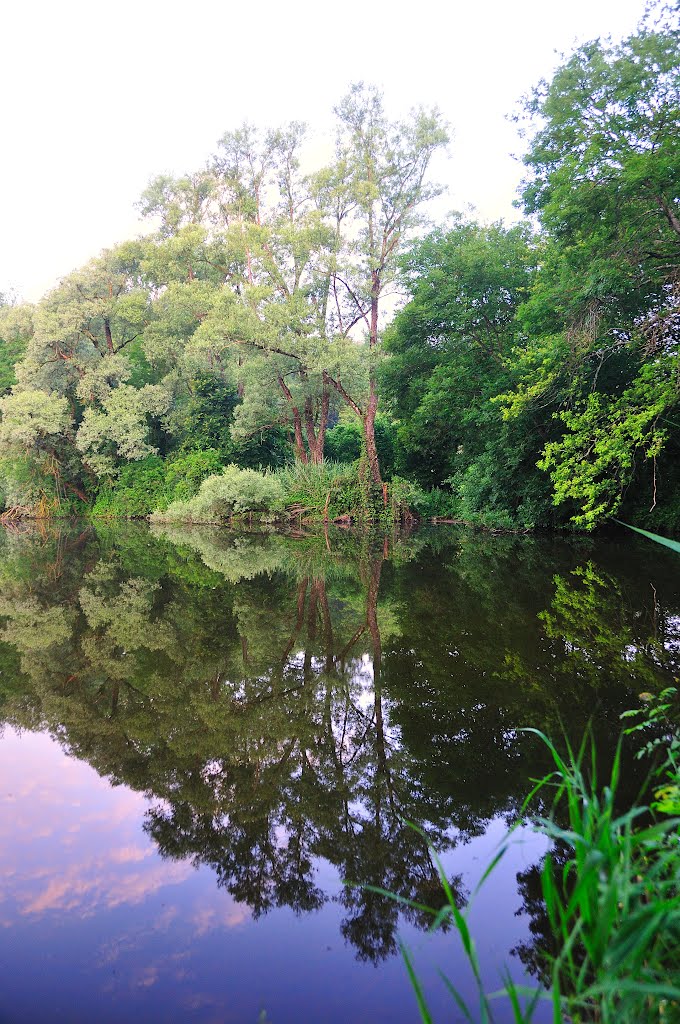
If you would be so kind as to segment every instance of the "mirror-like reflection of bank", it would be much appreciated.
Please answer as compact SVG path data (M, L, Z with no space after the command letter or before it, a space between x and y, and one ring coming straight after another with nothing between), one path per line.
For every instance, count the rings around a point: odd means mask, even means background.
M619 729L619 717L641 691L663 687L680 672L680 600L669 560L635 541L550 540L440 531L398 535L237 536L210 529L82 528L5 530L0 551L0 713L4 722L21 729L46 731L105 778L153 798L143 826L165 858L209 865L219 885L256 917L285 906L303 914L336 897L344 904L341 931L360 959L379 962L395 951L400 920L426 928L429 918L356 885L333 897L320 885L315 865L321 857L347 879L389 890L418 903L438 906L443 899L430 848L449 854L501 816L511 822L544 760L540 743L520 730L526 726L579 737L592 717L601 756L607 758ZM463 904L466 888L454 868L451 881ZM525 883L526 909L537 912ZM640 783L630 768L630 791Z

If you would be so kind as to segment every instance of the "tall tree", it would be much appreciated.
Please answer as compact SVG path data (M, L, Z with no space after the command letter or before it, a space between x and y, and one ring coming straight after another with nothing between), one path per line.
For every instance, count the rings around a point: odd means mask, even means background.
M148 442L149 416L159 416L167 410L171 395L162 385L133 381L135 362L145 327L153 317L150 296L139 277L137 245L131 244L107 252L67 277L39 304L34 315L34 330L27 345L26 357L17 369L17 383L3 404L3 438L6 445L21 444L31 449L26 440L36 435L35 453L45 448L45 442L37 443L37 437L51 437L48 451L50 472L58 481L57 493L63 487L83 497L88 478L113 472L121 459L138 459L155 450ZM38 421L45 423L36 434Z
M524 362L524 381L508 401L510 412L531 404L551 407L563 423L563 437L547 446L542 465L551 472L557 500L569 503L577 522L590 527L617 509L627 486L648 467L655 490L657 462L668 444L677 454L677 409L680 398L678 370L680 327L678 280L680 245L680 141L676 127L680 119L680 38L675 21L657 28L647 25L618 45L597 40L580 47L548 83L541 83L527 103L533 134L525 162L529 171L523 194L527 211L538 216L550 240L536 288L521 314L525 327L535 340Z
M501 223L486 226L457 216L448 230L438 230L412 245L403 258L404 281L412 297L385 333L385 346L390 355L381 368L381 384L399 423L401 472L427 486L449 486L457 500L458 515L470 521L486 516L513 526L533 526L551 521L549 483L535 467L544 440L542 422L529 415L505 423L495 397L512 385L514 354L527 344L516 318L517 308L527 298L540 256L540 244L526 223L507 228Z
M339 122L335 167L320 178L322 185L334 185L336 210L340 200L344 238L332 279L333 295L336 301L339 326L344 332L359 322L365 326L369 347L368 394L358 401L335 377L330 376L331 383L351 409L361 418L371 479L377 486L382 482L375 440L375 419L378 406L377 368L381 305L387 289L395 282L401 248L411 232L421 224L423 204L440 193L441 188L427 183L426 177L433 154L448 142L447 131L437 110L416 109L406 121L391 122L385 113L382 96L378 90L360 83L353 86L335 110Z

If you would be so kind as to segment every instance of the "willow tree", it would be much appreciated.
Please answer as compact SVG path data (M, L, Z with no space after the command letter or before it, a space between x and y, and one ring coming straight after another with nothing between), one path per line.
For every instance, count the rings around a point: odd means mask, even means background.
M317 177L318 194L322 196L328 219L340 211L340 239L330 283L334 312L340 333L345 334L361 323L368 340L368 387L363 395L346 387L340 378L329 373L329 382L362 423L368 465L373 484L382 484L375 438L375 421L378 404L377 367L383 299L399 273L398 259L404 243L423 221L422 205L442 192L440 187L427 183L427 175L433 155L449 141L446 129L438 110L415 109L406 120L393 122L388 119L379 90L359 83L353 86L335 110L338 120L335 164Z
M281 130L262 133L247 125L222 137L211 167L214 177L213 201L205 257L206 263L222 275L221 287L214 292L212 306L194 335L191 349L229 366L238 381L242 402L236 412L234 431L238 437L279 426L291 428L296 456L301 462L323 462L324 439L331 408L331 389L326 370L343 348L342 344L331 359L326 315L329 269L335 235L316 204L308 178L301 171L300 152L305 134L302 126L294 122Z
M7 393L16 382L15 367L25 354L27 344L33 332L33 316L34 308L31 304L17 303L13 296L0 293L0 395Z
M171 397L164 386L137 379L142 335L153 315L149 294L138 276L136 247L132 245L109 251L67 277L35 307L33 333L27 343L26 356L16 370L17 382L2 404L2 443L5 453L23 448L28 458L37 458L47 474L54 477L57 496L68 490L84 499L88 484L94 477L114 473L120 460L139 459L156 450L149 442L149 418L166 412Z
M437 112L415 111L406 122L389 122L379 92L357 84L339 106L336 156L332 165L311 176L301 170L305 128L296 121L277 131L261 132L248 125L224 135L208 168L200 174L152 182L143 198L143 212L160 218L157 257L164 252L187 286L198 278L214 285L191 340L190 351L235 376L243 400L236 414L234 430L242 435L283 425L291 429L296 457L303 462L323 461L324 437L334 403L344 402L362 421L371 479L381 483L374 429L378 400L376 372L382 299L397 275L397 258L403 242L419 224L422 204L440 191L425 182L432 154L447 141ZM362 325L366 330L366 346L356 336Z

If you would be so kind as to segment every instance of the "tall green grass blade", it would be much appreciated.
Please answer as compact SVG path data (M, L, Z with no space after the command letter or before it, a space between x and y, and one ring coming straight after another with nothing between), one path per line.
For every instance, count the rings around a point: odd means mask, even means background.
M420 981L415 971L409 952L404 944L400 941L399 945L416 998L421 1018L423 1024L433 1024L433 1019L428 1008Z
M486 868L474 890L473 895L477 894L490 875L507 852L508 848L507 844L504 844Z
M463 1014L466 1020L471 1024L476 1024L464 1000L458 991L445 974L441 971L438 971L440 976L447 989Z
M436 916L438 912L433 908L402 896L380 887L367 884L354 883L350 881L344 881L343 885L349 888L357 888L380 895L402 905Z
M487 999L492 1000L496 1000L508 997L510 986L514 992L528 1000L528 1006L533 1014L536 1005L541 1001L552 1001L552 994L548 991L542 988L536 988L526 985L516 984L510 977L506 970L504 987L487 995Z
M659 544L669 547L670 549L680 553L680 542L669 539L656 534L623 522L619 520L615 520L618 524L626 527Z

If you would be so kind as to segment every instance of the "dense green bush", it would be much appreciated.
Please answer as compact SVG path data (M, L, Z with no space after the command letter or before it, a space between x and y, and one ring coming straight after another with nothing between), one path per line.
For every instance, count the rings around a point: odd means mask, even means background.
M249 469L241 469L233 464L226 467L221 474L207 477L202 483L196 495L188 499L174 501L165 508L159 508L151 517L154 522L220 523L232 517L248 513L264 514L281 507L284 501L284 491L273 473L262 473Z
M188 451L182 451L166 462L165 467L165 478L168 491L172 496L172 500L189 499L197 493L202 483L208 476L218 473L222 469L224 462L219 451L212 449L196 449Z
M92 511L93 515L103 517L144 518L154 511L166 509L172 501L192 498L198 491L203 480L221 469L222 463L220 455L216 450L181 452L166 461L157 456L150 456L145 459L129 463L122 468L116 480L107 482L98 492Z
M144 459L124 465L115 481L105 483L98 493L92 511L94 516L112 516L128 518L141 518L147 516L153 510L165 506L169 500L163 460L157 456L150 456Z
M452 492L439 488L423 489L418 484L400 477L395 477L392 481L388 491L392 507L399 517L409 513L417 519L426 520L431 520L436 518L451 519L459 517L459 504Z

